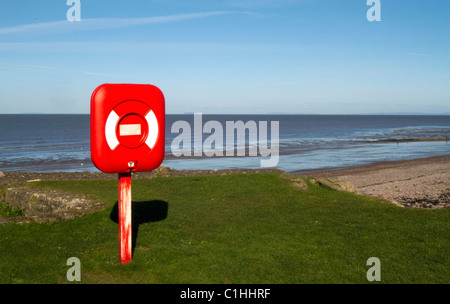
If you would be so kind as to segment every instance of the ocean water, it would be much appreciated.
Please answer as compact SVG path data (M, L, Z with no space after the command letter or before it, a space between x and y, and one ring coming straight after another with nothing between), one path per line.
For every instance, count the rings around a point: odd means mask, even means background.
M387 139L438 138L450 137L450 116L387 115L202 115L203 124L209 121L216 121L225 128L227 121L259 122L266 121L268 125L269 143L271 143L271 122L279 122L279 158L276 167L289 172L353 166L383 161L405 160L450 154L450 142L443 141L429 142L378 142ZM78 171L98 171L90 160L90 115L58 115L36 114L11 115L1 114L0 119L0 171L46 172L63 171L71 172ZM194 140L204 141L211 134L204 132L200 138L194 136L194 114L184 115L166 115L166 157L162 165L181 170L190 169L260 168L262 159L268 160L271 156L248 157L248 147L264 143L250 141L250 134L246 134L246 140L242 142L235 139L234 145L235 149L244 148L246 152L245 157L208 157L204 155L200 157L172 156L172 143L180 134L171 131L175 121L185 121L190 124L192 133L192 152L194 152ZM225 149L226 137L224 133L223 137Z

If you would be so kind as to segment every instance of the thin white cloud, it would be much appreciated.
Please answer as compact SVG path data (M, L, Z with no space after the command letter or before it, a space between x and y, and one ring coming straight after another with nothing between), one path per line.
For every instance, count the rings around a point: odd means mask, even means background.
M265 44L243 43L197 43L143 42L128 42L125 44L121 42L109 41L79 41L75 42L0 42L0 52L29 52L62 53L100 53L104 54L110 52L115 54L120 53L180 52L216 52L220 53L241 52L298 52L302 50L302 46L296 46L280 44Z
M8 68L18 69L33 70L43 71L54 72L61 72L68 73L66 72L75 73L79 73L87 75L100 76L107 76L110 74L89 71L76 69L69 69L51 66L36 65L18 64L14 64L2 62L0 62L0 66Z
M95 30L114 29L128 27L162 23L177 22L186 20L203 18L234 13L227 11L216 11L214 12L179 14L166 16L162 16L142 18L103 18L81 19L81 21L70 22L66 20L50 22L31 24L0 28L0 35L23 33L57 33L75 31L84 31Z
M231 6L238 7L246 7L248 8L253 7L251 8L257 7L261 8L262 7L276 7L289 6L313 2L315 0L230 0L225 3Z
M415 53L409 52L407 54L412 56L416 56L427 57L432 56L429 54L419 53Z

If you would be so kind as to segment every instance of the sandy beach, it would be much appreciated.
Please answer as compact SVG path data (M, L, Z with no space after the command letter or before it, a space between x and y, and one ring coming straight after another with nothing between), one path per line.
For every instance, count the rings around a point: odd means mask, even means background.
M450 155L436 157L392 162L385 162L364 166L334 170L324 171L310 171L306 175L325 177L333 177L353 184L359 193L382 198L389 200L404 206L430 208L438 208L450 206Z

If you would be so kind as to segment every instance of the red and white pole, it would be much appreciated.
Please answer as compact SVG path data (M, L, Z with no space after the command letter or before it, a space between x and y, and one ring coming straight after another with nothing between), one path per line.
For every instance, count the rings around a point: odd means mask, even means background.
M121 264L125 264L131 261L132 257L132 241L131 204L131 171L126 173L119 173L118 178L118 213L119 235L119 256Z

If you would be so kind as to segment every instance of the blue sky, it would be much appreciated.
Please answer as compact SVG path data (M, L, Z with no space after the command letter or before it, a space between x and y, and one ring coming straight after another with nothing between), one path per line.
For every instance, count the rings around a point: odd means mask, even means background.
M366 14L370 8L364 0L224 0L220 1L140 0L127 1L81 0L81 21L68 22L66 15L70 8L64 0L1 0L0 8L0 113L40 112L45 113L89 113L90 96L95 88L102 83L149 83L158 86L165 95L167 113L201 112L205 113L278 113L359 114L404 112L415 113L450 113L450 0L381 0L381 21L368 22Z

